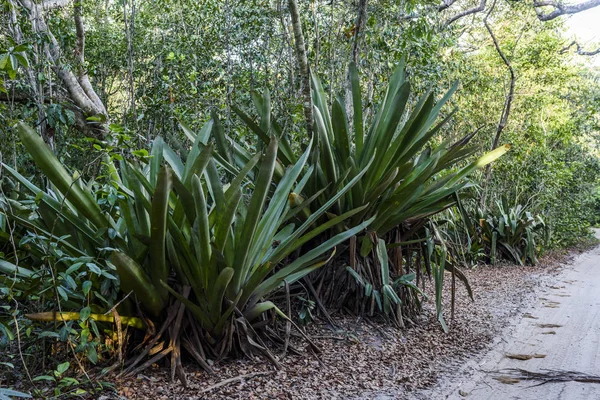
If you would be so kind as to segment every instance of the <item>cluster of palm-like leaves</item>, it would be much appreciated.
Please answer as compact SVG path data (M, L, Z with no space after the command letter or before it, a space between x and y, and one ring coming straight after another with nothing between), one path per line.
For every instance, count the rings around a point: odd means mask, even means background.
M433 91L426 92L411 110L406 110L410 97L410 84L406 79L403 62L394 71L382 101L370 127L365 131L362 113L362 102L357 70L352 64L350 70L354 115L349 119L342 96L337 96L329 111L326 95L318 78L312 75L315 122L318 134L314 151L314 171L303 193L309 196L318 196L313 207L317 207L346 182L353 179L361 170L368 170L353 189L337 202L333 210L338 213L355 207L368 205L363 211L352 218L354 222L376 217L370 228L382 236L402 223L433 215L454 204L454 194L469 184L466 178L469 174L495 160L508 150L509 146L503 146L460 168L460 163L476 153L480 148L469 145L472 134L452 144L446 140L430 148L431 141L454 114L450 112L442 121L436 124L440 112L456 88L455 84L437 103ZM295 162L299 156L294 153L290 144L281 134L281 126L272 118L269 93L265 92L263 96L254 93L253 98L261 122L257 124L238 107L233 108L265 145L271 136L279 136L283 142L278 156L284 165ZM243 153L240 145L233 143L237 153ZM223 137L219 142L227 142Z
M226 185L222 184L211 146L204 141L212 126L210 121L198 135L193 135L193 145L185 163L158 137L154 142L149 163L143 167L137 162L121 161L119 170L109 161L107 178L118 191L117 205L112 212L102 212L90 188L93 184L86 184L69 174L35 131L24 124L18 124L20 137L38 166L51 183L45 192L6 164L2 167L34 197L35 208L25 208L16 200L2 198L2 212L8 219L38 235L48 238L67 254L58 266L59 273L68 272L74 256L100 261L108 253L119 277L122 295L132 292L142 308L151 316L164 318L171 294L188 308L209 348L218 348L211 356L225 356L222 340L231 338L235 311L239 314L235 321L255 322L271 309L287 319L266 296L287 282L291 283L325 264L337 245L364 229L371 221L356 225L310 247L303 246L334 225L338 225L362 209L353 210L322 225L314 224L338 199L350 190L366 171L340 188L339 192L302 222L294 217L308 205L294 206L287 198L293 191L301 192L309 177L305 167L312 146L295 163L284 170L276 185L272 181L279 141L273 137L263 154L254 155ZM25 279L36 272L3 261L3 271ZM299 256L284 263L293 251ZM30 317L45 320L48 316L44 314ZM36 213L36 218L21 214L22 208L27 214ZM247 180L249 172L254 172L252 183ZM57 318L65 319L72 314L64 313ZM30 246L27 251L35 253L36 249ZM99 274L107 274L105 267Z
M479 209L479 224L481 231L481 239L489 249L490 259L493 265L498 258L503 258L522 265L529 263L535 265L538 261L537 257L539 249L535 239L541 239L547 242L549 232L545 223L540 215L534 216L523 205L519 204L514 207L510 207L506 198L502 197L501 201L497 202L497 213L491 213L485 214Z
M451 145L449 141L429 146L453 113L436 124L440 111L457 86L436 102L433 92L426 93L409 111L410 88L401 63L395 71L370 127L365 130L358 73L353 65L350 70L354 114L349 119L342 96L329 107L321 82L313 75L316 135L300 152L290 143L271 114L270 94L252 95L261 121L257 123L238 108L233 109L259 138L260 154L254 154L226 136L216 115L197 134L182 126L192 146L184 161L159 137L155 139L148 160L105 159L107 173L104 180L113 193L110 208L98 206L107 200L96 196L97 181L86 182L66 170L34 130L21 123L18 127L21 140L48 181L47 189L41 189L9 166L2 166L20 186L18 198L0 197L0 214L26 234L22 237L43 238L44 246L61 251L53 270L61 277L55 298L65 300L78 291L68 277L84 265L91 268L87 292L103 300L104 310L117 303L119 313L131 314L141 307L149 331L157 321L163 324L138 357L124 371L134 374L146 365L137 366L146 354L154 354L151 363L171 353L173 373L183 377L179 353L181 345L205 368L211 370L206 360L223 357L236 349L246 354L257 350L276 362L255 331L255 327L268 325L267 315L277 315L292 322L269 298L270 294L316 272L331 260L340 244L350 242L349 250L340 259L349 261L348 275L354 282L356 298L369 299L383 314L399 314L406 288L416 300L422 293L414 282L421 270L403 272L401 247L417 245L406 261L424 258L427 270L435 277L438 317L445 328L441 311L441 292L445 270L459 273L446 262L446 252L436 250L435 226L424 228L427 218L453 205L458 192L469 184L466 176L504 154L509 147L501 147L470 163L467 159L479 149L469 145L471 134ZM20 263L0 262L0 272L17 282L40 274L48 260L46 248L32 240L25 249L31 256ZM116 284L118 275L120 293L106 300L106 279ZM77 318L73 313L30 316L41 320ZM357 239L360 235L362 261L357 263ZM127 318L131 326L142 327L141 319ZM335 273L328 278L336 286ZM162 340L166 331L170 340Z
M318 207L349 181L355 179L360 171L368 170L351 189L335 203L331 213L339 215L360 207L365 208L350 219L355 224L374 218L368 229L375 233L362 236L360 249L363 257L372 253L375 260L381 260L381 253L376 251L379 237L409 239L422 230L427 218L440 212L455 204L456 194L469 185L468 175L498 158L509 149L508 145L500 147L471 162L465 161L480 149L469 144L474 134L468 135L454 143L447 140L431 147L432 141L455 112L448 113L441 122L437 122L442 108L456 89L456 84L437 102L432 91L425 92L410 110L408 106L411 95L402 62L394 71L371 125L366 129L363 117L363 106L358 74L355 66L351 64L349 73L352 91L353 115L348 117L343 96L337 96L330 108L322 84L316 76L312 75L314 112L317 136L312 158L314 170L303 192L298 194L299 202L306 198L312 201L311 209ZM254 93L253 98L259 118L258 123L237 107L233 109L265 145L271 136L281 137L282 145L279 152L279 158L283 164L293 163L299 156L292 151L292 147L282 134L282 128L272 116L269 94L267 90L262 96ZM352 274L360 285L366 287L365 294L374 299L383 292L386 304L399 302L397 296L391 295L388 276L377 282L367 282L369 277L381 276L377 271L366 271L359 263ZM241 145L231 141L231 146L221 146L219 150L229 164L235 164L237 160L247 158ZM227 143L227 139L220 133L217 142ZM400 235L392 234L400 229ZM393 277L396 282L402 276ZM380 261L372 264L385 264Z

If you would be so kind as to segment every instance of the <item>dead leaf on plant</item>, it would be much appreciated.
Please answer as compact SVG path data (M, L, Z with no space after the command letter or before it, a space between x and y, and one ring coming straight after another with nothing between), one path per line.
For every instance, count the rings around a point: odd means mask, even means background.
M506 376L500 376L498 377L494 377L493 379L505 384L516 384L520 382L520 380L518 379Z

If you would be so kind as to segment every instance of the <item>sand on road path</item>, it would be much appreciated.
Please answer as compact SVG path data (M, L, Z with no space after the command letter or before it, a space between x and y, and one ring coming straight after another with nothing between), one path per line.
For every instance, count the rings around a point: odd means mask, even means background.
M509 368L517 368L539 372L546 370L572 371L600 375L600 246L596 248L578 256L571 266L566 266L547 288L541 291L534 304L523 312L490 351L477 361L473 361L454 377L448 379L430 393L430 399L507 400L567 400L600 399L600 383L551 382L536 386L540 382L522 381L512 384L503 383L495 379L498 371ZM507 355L539 356L526 360L510 359Z

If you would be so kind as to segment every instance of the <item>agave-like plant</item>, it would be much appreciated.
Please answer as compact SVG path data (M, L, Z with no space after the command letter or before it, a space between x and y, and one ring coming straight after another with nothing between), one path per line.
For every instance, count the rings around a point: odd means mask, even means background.
M364 207L363 211L352 216L353 225L374 217L369 229L373 232L360 238L361 246L351 245L350 250L359 248L363 258L371 254L373 261L379 259L375 249L382 237L391 245L408 241L422 231L427 218L448 208L455 203L455 194L471 184L466 178L476 170L494 161L509 149L508 145L502 146L470 162L466 161L480 149L469 144L475 133L470 134L452 144L448 139L432 146L432 141L455 112L448 113L439 123L438 118L443 107L456 89L456 83L438 102L431 90L424 94L409 111L410 88L402 61L394 71L376 114L368 128L363 118L363 106L357 68L351 64L349 73L352 91L353 115L348 117L342 96L337 96L330 108L323 86L316 75L312 75L314 113L317 136L311 160L313 173L302 193L297 193L300 203L304 198L313 199L311 210L315 209L328 200L337 189L356 177L359 171L368 169L352 189L336 201L331 211L337 215L359 207ZM234 110L260 140L267 143L270 136L279 136L282 143L278 156L283 165L296 162L298 156L283 134L281 126L272 115L269 94L266 90L263 96L253 93L253 99L259 118L258 123L236 106ZM226 163L234 166L237 160L247 158L239 144L232 142L231 146L220 146L219 152ZM356 266L353 276L360 276L363 282L379 275L376 270L365 271L378 263L355 263L355 254L349 254L351 264ZM370 283L379 294L388 286L384 281ZM227 139L222 132L217 130L218 142L226 143ZM403 262L401 256L394 258L396 264Z
M478 209L480 234L480 238L489 250L490 261L494 264L498 258L503 258L522 265L529 263L535 265L538 261L537 257L539 250L536 244L536 238L540 238L547 243L549 239L549 232L545 223L540 215L534 216L521 203L511 208L505 196L501 200L497 203L497 213L490 213L486 214Z
M213 124L212 120L196 135L189 132L194 143L184 164L161 138L154 140L149 163L142 167L138 163L121 161L118 169L107 159L107 179L118 191L117 205L109 212L102 212L89 186L69 174L35 131L24 124L18 125L21 139L37 164L53 186L45 192L8 166L2 165L11 175L37 198L38 204L34 211L42 216L32 222L14 210L22 206L18 201L2 198L2 213L11 220L49 238L67 253L101 260L107 252L119 278L122 297L132 292L139 304L155 322L162 322L162 327L137 358L123 372L135 374L147 364L139 365L145 355L155 350L168 329L169 343L153 358L153 362L171 353L173 373L184 379L180 356L181 345L205 368L210 370L207 359L217 359L231 353L233 348L245 353L259 351L276 362L255 331L257 321L266 320L265 313L273 312L289 320L267 297L270 293L292 283L325 264L335 252L335 247L366 228L373 218L322 239L321 235L334 226L339 226L366 207L358 207L319 225L314 223L367 172L366 168L339 189L335 195L301 223L294 217L310 206L310 201L297 205L289 201L290 193L301 192L311 175L312 168L305 169L311 145L296 163L283 170L276 186L272 179L277 166L278 140L273 137L263 153L252 156L244 166L224 185L213 156L213 148L206 141ZM75 318L75 313L67 311L50 317L65 320ZM48 313L29 316L39 320L48 320ZM136 327L142 324L125 316L123 320ZM2 263L2 271L15 272L14 267ZM74 267L65 259L60 272ZM30 271L19 268L19 274L27 275ZM167 307L175 302L182 306ZM44 214L45 206L52 211Z
M406 221L415 221L437 213L455 203L453 194L468 185L466 177L474 171L494 161L508 150L508 145L502 146L467 164L461 168L456 168L460 163L477 152L480 147L468 145L474 134L468 135L453 144L446 140L433 147L429 147L430 141L452 117L454 111L449 113L442 121L436 124L440 111L457 88L456 83L437 103L431 90L424 94L410 112L406 109L410 96L410 84L406 78L402 61L393 72L381 103L370 127L366 130L363 118L361 94L357 69L352 63L349 74L351 82L354 114L350 120L346 113L346 108L342 96L337 96L330 110L327 101L327 97L318 78L312 75L315 124L318 134L313 175L302 193L310 197L325 188L312 207L317 207L334 193L339 186L352 179L373 160L366 173L353 189L338 201L334 209L339 213L354 207L369 204L365 210L352 218L355 222L376 216L375 221L370 228L382 236ZM282 143L278 156L283 164L294 163L298 158L290 144L282 134L280 125L273 119L270 107L270 96L266 91L263 96L254 93L253 98L261 122L256 123L238 107L233 108L262 142L268 143L269 136L280 136ZM240 146L234 143L233 148L241 155ZM352 136L350 124L355 132Z
M190 326L194 333L182 343L202 365L207 366L206 358L218 359L234 346L244 353L256 350L275 360L253 332L252 326L270 310L290 321L267 297L274 290L294 282L323 265L330 259L336 246L364 229L372 220L365 221L321 242L312 242L333 226L341 224L364 208L357 208L335 218L324 224L315 227L314 222L321 216L362 177L366 170L345 186L307 220L298 225L293 222L293 217L309 205L305 204L296 207L287 199L292 191L301 191L311 173L304 171L311 145L295 164L286 169L274 188L272 179L276 166L278 139L272 138L263 155L253 156L224 189L217 173L217 163L210 157L213 147L203 142L206 138L202 132L196 136L188 132L195 141L186 164L194 167L187 168L171 155L171 151L165 144L163 153L173 172L173 214L168 216L167 258L176 273L176 281L161 280L161 285L186 306L199 324ZM243 184L249 174L260 161L247 202L243 200ZM140 177L141 184L151 191L152 183ZM185 286L191 288L189 299L184 293ZM126 371L135 371L133 363ZM233 331L247 334L234 336ZM147 284L139 280L138 285ZM230 318L236 312L238 317Z

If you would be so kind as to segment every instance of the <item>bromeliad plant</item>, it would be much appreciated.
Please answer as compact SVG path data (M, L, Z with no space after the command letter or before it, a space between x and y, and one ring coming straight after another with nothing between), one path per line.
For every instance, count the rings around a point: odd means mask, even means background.
M320 80L314 74L312 78L315 126L318 134L310 161L313 172L302 193L297 194L312 200L312 211L328 200L337 189L357 177L359 171L367 170L350 191L336 201L331 211L338 216L358 207L364 207L363 211L352 216L352 224L375 218L369 228L373 232L360 238L361 256L376 259L375 248L380 238L385 238L388 244L405 242L422 229L428 217L441 212L455 203L455 194L469 185L468 176L476 170L494 161L509 149L508 145L502 146L471 162L465 161L480 149L469 144L474 134L468 135L452 144L447 139L436 145L431 145L432 141L452 116L451 112L438 122L441 110L456 89L456 84L437 102L431 90L424 94L409 111L410 87L402 61L394 71L377 112L368 129L363 118L363 105L357 69L351 64L349 73L352 91L353 115L348 116L342 95L337 97L330 108ZM263 96L254 93L253 98L259 117L258 123L238 108L233 109L265 145L271 136L279 137L282 143L278 156L283 165L293 164L299 158L283 134L281 126L272 116L269 94L266 90ZM381 292L386 284L369 281L369 277L379 276L373 262L358 262L354 274ZM248 157L239 144L232 142L231 146L220 145L219 153L224 161L230 165ZM227 143L227 138L217 129L217 143ZM330 276L325 282L340 282ZM337 299L339 291L329 290ZM349 254L350 260L354 259L355 254Z
M237 350L246 354L258 351L277 363L254 330L273 312L288 319L268 298L270 293L301 278L325 264L335 252L335 247L363 230L372 219L322 238L322 234L364 210L365 206L350 210L319 225L315 224L331 206L349 191L367 173L365 168L300 224L295 217L310 205L310 200L297 205L289 200L290 193L301 192L311 176L312 168L305 169L312 146L292 165L283 171L275 186L272 179L277 166L278 140L273 137L263 155L252 156L226 185L222 184L212 148L205 142L212 127L212 120L198 134L191 137L194 142L185 163L159 138L155 139L147 166L121 160L119 170L107 159L107 180L117 191L113 206L103 211L91 188L96 183L85 184L68 173L35 131L23 124L18 125L21 139L39 167L51 183L45 192L8 166L2 166L33 195L36 206L26 212L39 214L39 218L26 218L15 211L21 203L3 197L3 214L15 223L46 237L65 254L91 258L99 263L109 254L110 259L99 272L102 276L113 264L120 281L121 299L132 293L131 297L119 304L119 313L133 311L122 307L134 298L149 317L144 322L151 328L157 322L163 324L138 357L129 364L124 372L134 374L147 365L137 366L150 351L159 351L153 362L171 353L173 374L185 381L180 356L181 345L209 371L208 359L218 359ZM57 265L59 273L84 265L67 256ZM51 317L64 320L72 318L73 313L65 312ZM47 321L48 313L30 317ZM43 215L43 207L49 207L51 212ZM130 326L141 327L139 319ZM28 270L20 269L20 274L28 274ZM65 310L74 305L64 304Z
M305 203L295 208L288 199L290 192L301 191L311 173L304 173L311 145L295 164L285 170L274 188L272 179L276 166L278 140L273 137L262 156L254 156L231 181L227 187L222 186L217 173L217 164L211 157L212 147L203 143L205 136L202 132L194 138L194 145L187 161L188 168L171 156L165 144L164 155L171 167L174 191L172 199L173 213L168 216L167 247L167 260L176 272L176 280L161 280L161 286L185 305L197 324L190 324L191 335L183 341L183 346L208 370L207 358L219 359L233 348L247 354L257 350L276 363L275 359L254 332L254 326L261 321L266 322L266 312L271 311L290 321L267 297L272 291L294 282L322 266L330 259L336 246L364 229L371 221L367 221L320 242L313 241L333 226L338 225L363 209L359 207L318 226L313 225L340 197L347 193L366 171L362 172L305 221L297 226L291 219L309 205ZM261 158L260 167L254 171L253 190L244 190L244 182ZM135 363L125 371L134 373ZM150 183L142 180L142 185L151 189ZM245 191L249 201L243 200Z
M530 262L534 266L538 261L537 256L540 250L535 239L543 239L547 245L549 230L540 215L534 216L523 205L519 204L514 207L509 206L506 197L502 197L501 201L497 202L497 212L486 215L479 209L479 226L481 230L481 239L489 250L490 260L493 265L499 257L523 265Z
M383 239L378 239L376 247L376 253L377 257L375 261L378 263L380 270L379 278L382 279L380 285L375 286L360 275L351 266L345 267L349 273L364 290L363 296L370 300L370 308L369 313L372 317L375 307L385 315L389 315L393 313L394 308L401 306L403 302L398 295L402 287L409 288L414 296L416 301L419 302L419 296L426 297L425 295L414 282L417 276L416 272L410 272L404 275L400 270L400 276L394 279L390 278L394 275L390 270L390 265L387 245Z
M456 167L479 150L478 146L470 146L471 134L452 144L447 140L434 147L429 147L432 138L438 134L455 112L450 113L440 122L436 124L441 110L456 89L456 83L437 103L431 90L423 95L411 111L406 110L410 97L410 84L406 79L403 61L395 69L382 101L370 127L366 130L363 118L361 94L357 69L351 64L350 73L354 114L350 121L342 96L337 96L330 111L325 93L319 79L312 75L315 124L318 137L311 162L315 169L303 192L307 198L319 194L312 208L322 205L342 185L352 179L363 169L369 169L351 191L337 201L332 210L338 214L352 208L369 204L364 211L354 216L353 222L376 217L371 227L381 237L404 222L416 221L437 213L455 203L453 194L468 185L466 177L474 171L492 162L506 152L510 146L502 146L461 168ZM295 163L298 157L281 131L281 127L272 117L269 95L267 91L263 96L253 93L253 99L261 121L257 124L238 107L233 108L265 145L271 136L279 136L282 144L278 155L283 165ZM233 163L236 159L225 150L219 149ZM235 154L243 154L240 146L234 143ZM222 133L216 130L220 142L227 143ZM352 124L354 132L349 129Z

